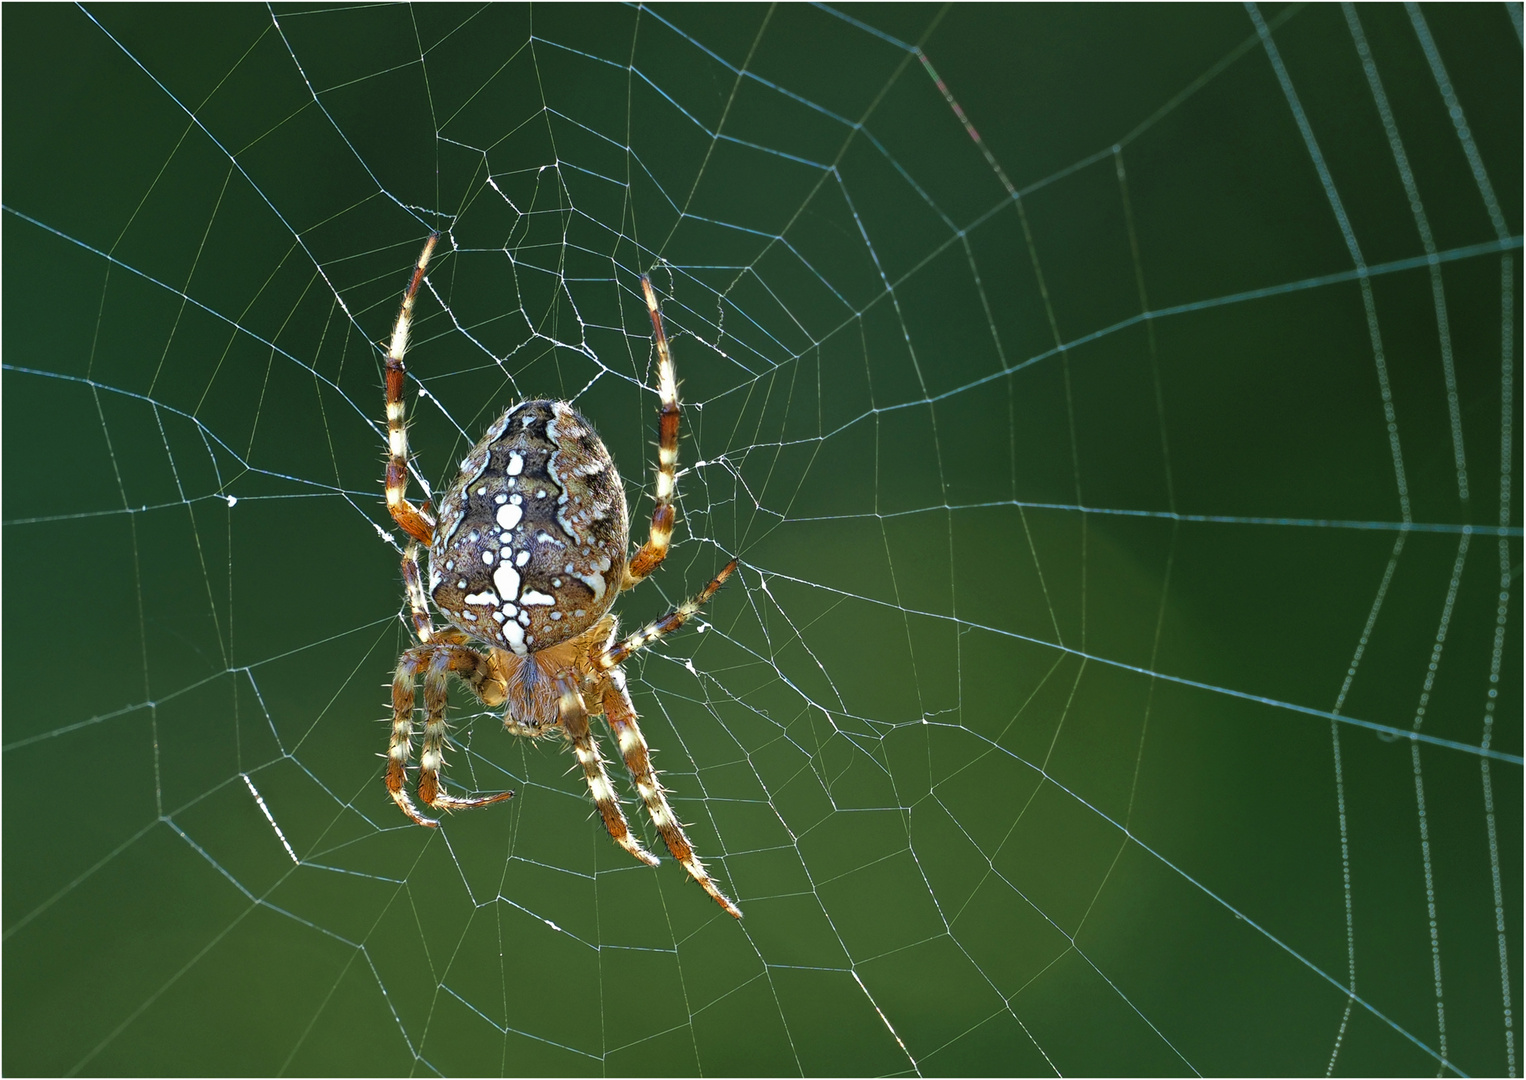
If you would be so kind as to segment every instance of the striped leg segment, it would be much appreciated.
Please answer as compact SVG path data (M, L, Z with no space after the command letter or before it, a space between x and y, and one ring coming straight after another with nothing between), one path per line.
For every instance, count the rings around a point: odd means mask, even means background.
M632 834L610 781L597 745L590 732L587 709L581 694L569 678L559 678L558 682L560 722L573 746L576 757L583 770L590 792L611 837L635 858L651 866L658 866L659 860L648 852Z
M455 644L436 643L407 650L400 659L393 683L393 722L385 783L393 800L406 815L417 824L434 827L440 822L422 816L406 790L406 771L412 747L415 679L423 672L425 685L424 700L426 717L421 755L418 794L421 801L435 809L448 811L489 805L512 797L512 791L470 799L447 795L439 774L443 768L447 732L448 678L455 672L481 697L492 697L494 677L486 656L468 647Z
M466 645L470 640L460 629L447 625L439 628L433 627L419 564L417 544L410 544L402 562L402 573L410 608L410 619L415 635L421 644L441 644ZM453 665L452 669L470 685L483 704L491 708L502 704L505 695L501 677L485 663L459 669Z
M402 574L410 607L410 616L416 637L421 644L431 642L433 635L433 629L418 559L419 555L417 544L410 543L405 551L402 563Z
M649 749L637 722L637 715L628 695L621 672L613 669L606 678L602 704L608 721L615 735L628 770L645 804L650 817L673 856L696 882L724 909L735 918L742 918L741 910L721 892L700 861L667 800L666 795L651 764Z
M426 721L420 760L419 799L434 809L449 811L490 805L512 797L512 791L474 798L461 798L447 794L439 775L445 764L444 757L447 735L448 679L453 672L459 676L482 697L478 687L489 675L487 657L464 645L438 645L425 674L425 701Z
M675 370L656 296L649 279L644 274L641 282L653 329L658 356L659 422L658 464L655 477L654 510L648 539L629 562L621 588L628 589L640 582L662 563L670 546L675 514L673 502L675 496L680 413Z
M439 235L433 232L424 245L404 295L385 363L385 393L389 454L386 472L386 500L389 511L401 528L416 540L427 545L432 539L433 523L424 509L416 507L405 498L408 478L408 459L403 358L406 351L415 298Z
M608 648L596 658L596 663L601 670L609 671L626 660L631 655L679 628L708 601L736 568L738 561L733 558L701 592L665 616L651 623Z
M428 649L411 649L403 654L396 670L393 686L393 722L387 757L386 786L395 803L411 820L420 825L433 826L439 823L422 817L409 795L406 786L406 771L412 751L414 698L414 681L427 662Z

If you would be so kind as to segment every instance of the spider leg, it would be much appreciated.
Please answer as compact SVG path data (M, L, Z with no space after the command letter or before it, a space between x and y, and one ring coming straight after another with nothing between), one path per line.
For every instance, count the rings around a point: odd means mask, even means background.
M438 810L457 810L489 805L512 797L512 791L475 798L462 798L448 795L438 773L443 769L447 730L448 677L453 672L461 676L480 698L484 695L477 689L488 671L488 661L484 655L464 645L437 645L424 677L426 722L420 758L419 798L428 805Z
M417 544L409 544L402 563L402 573L410 607L410 620L420 644L443 643L463 645L471 640L458 628L448 625L438 628L433 627L419 566ZM501 691L493 698L484 681L501 680L498 676L482 669L478 674L465 670L457 672L472 688L485 705L494 707L501 703L503 695Z
M407 650L400 659L393 683L393 725L389 744L386 783L390 795L402 811L417 824L435 828L439 821L422 816L406 790L406 770L412 747L415 678L424 673L426 721L420 762L419 797L426 805L443 810L467 809L495 803L511 797L512 791L468 799L447 795L440 780L447 730L448 676L455 672L485 704L501 704L504 694L487 657L464 645L439 641Z
M619 642L608 647L594 658L596 667L605 671L614 669L631 655L681 627L714 594L730 575L739 563L733 558L701 592L665 616L647 625Z
M408 794L406 787L406 770L412 751L414 697L414 680L426 663L427 649L411 649L402 655L395 673L393 687L393 721L387 757L386 786L393 800L406 815L417 824L432 826L439 824L421 816Z
M637 716L619 669L612 669L604 676L602 703L606 717L615 735L629 772L645 804L650 817L672 855L698 884L729 914L739 919L743 916L741 910L721 892L700 861L668 801L651 763L649 748L639 728Z
M658 357L659 423L658 466L655 476L654 509L648 538L628 564L621 586L622 590L631 588L653 572L665 559L670 545L675 513L673 503L675 496L680 413L675 371L658 303L649 279L643 274L641 282L653 328Z
M402 573L409 602L412 622L415 634L420 643L429 643L434 635L426 594L423 585L418 559L418 545L410 543L405 551L402 563Z
M594 801L612 838L633 856L652 867L658 865L659 860L645 849L630 830L610 781L597 745L590 732L587 709L581 693L568 677L558 678L560 723L572 743Z
M432 541L434 523L424 508L416 507L406 499L408 450L406 431L403 358L406 351L415 298L439 235L433 232L425 244L404 295L385 362L385 394L389 452L386 474L386 500L389 511L399 526L417 541L427 545Z

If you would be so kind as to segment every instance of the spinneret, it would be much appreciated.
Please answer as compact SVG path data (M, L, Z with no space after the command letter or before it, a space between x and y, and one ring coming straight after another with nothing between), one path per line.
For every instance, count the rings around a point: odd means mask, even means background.
M655 292L646 276L640 280L653 328L658 361L659 441L652 520L647 540L629 560L629 520L623 485L609 452L589 422L567 402L532 399L500 415L467 455L439 503L438 516L406 499L408 455L403 365L416 297L438 237L428 238L406 289L386 357L387 507L399 526L430 553L427 587L419 571L417 544L407 546L402 571L416 645L402 654L393 681L393 721L387 756L386 787L397 806L417 824L434 827L440 822L423 816L408 793L407 776L413 746L415 681L423 677L425 722L418 768L417 796L426 806L445 811L483 806L509 798L512 791L464 799L447 793L441 779L448 742L448 680L455 675L488 708L502 708L506 730L530 738L560 732L572 749L607 830L617 843L643 862L657 862L630 830L588 720L603 713L646 811L673 856L713 899L736 918L742 915L705 870L666 798L619 667L630 655L677 629L712 596L738 564L733 560L692 600L621 641L612 608L618 593L639 583L661 564L669 550L674 519L680 410L676 376ZM429 610L430 601L449 625L436 629Z

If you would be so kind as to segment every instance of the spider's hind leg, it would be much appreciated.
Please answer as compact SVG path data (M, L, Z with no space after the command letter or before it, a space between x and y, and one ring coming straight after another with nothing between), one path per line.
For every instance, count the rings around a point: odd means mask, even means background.
M388 510L398 525L413 538L427 545L432 539L434 523L426 508L413 505L406 498L408 478L408 452L406 410L404 395L404 361L413 314L414 302L428 263L439 237L439 233L432 233L424 245L404 294L385 360L385 403L388 439L388 462L385 475L385 491Z
M675 370L658 303L649 279L644 274L641 283L653 328L658 358L659 422L658 465L655 476L654 507L648 539L632 558L626 570L620 589L629 589L651 574L664 560L670 547L675 513L673 503L676 491L676 482L680 411Z
M410 617L416 637L420 643L428 643L435 637L419 563L418 544L410 543L405 551L401 569L410 608Z

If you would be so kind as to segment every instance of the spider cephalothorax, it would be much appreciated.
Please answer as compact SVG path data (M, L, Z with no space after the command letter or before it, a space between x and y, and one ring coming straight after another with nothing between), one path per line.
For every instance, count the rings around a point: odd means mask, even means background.
M427 594L419 571L417 545L409 544L402 566L417 644L402 653L393 683L393 721L386 774L387 789L401 810L420 825L439 825L422 815L407 792L407 773L414 740L414 681L423 675L425 721L417 790L422 803L439 810L480 807L509 798L510 792L465 799L447 794L440 779L447 739L448 679L455 674L488 708L503 708L505 727L528 737L560 732L571 744L607 830L620 845L643 862L658 863L630 831L589 726L589 714L604 714L647 813L676 860L729 913L740 918L741 911L721 893L694 852L658 780L619 666L628 656L681 626L717 590L737 565L734 559L696 596L668 615L620 641L611 609L618 594L645 579L665 558L672 532L679 417L676 381L656 297L647 278L641 279L658 353L659 455L650 538L628 561L629 520L622 482L607 449L587 420L565 401L533 400L512 407L498 418L467 456L439 505L438 517L406 500L408 450L403 395L403 361L415 298L438 236L427 240L404 296L386 360L386 407L390 450L386 478L387 505L398 525L430 551ZM450 626L433 627L430 600Z

